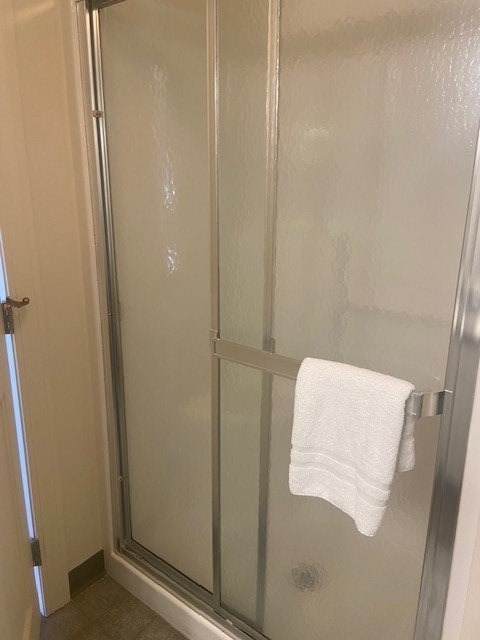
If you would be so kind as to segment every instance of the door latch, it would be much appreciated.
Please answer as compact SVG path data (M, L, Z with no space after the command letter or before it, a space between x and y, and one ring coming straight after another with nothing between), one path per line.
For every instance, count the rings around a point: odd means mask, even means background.
M29 304L30 300L28 297L24 297L21 301L15 300L9 297L7 297L5 301L1 303L4 326L5 335L14 334L14 329L13 308L20 308L25 306Z

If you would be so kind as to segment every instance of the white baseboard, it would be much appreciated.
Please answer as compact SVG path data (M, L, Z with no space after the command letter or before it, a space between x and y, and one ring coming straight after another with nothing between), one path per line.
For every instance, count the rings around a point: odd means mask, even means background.
M231 640L233 636L225 632L212 622L144 574L126 560L116 553L106 556L106 565L107 573L120 584L162 617L176 629L190 640Z

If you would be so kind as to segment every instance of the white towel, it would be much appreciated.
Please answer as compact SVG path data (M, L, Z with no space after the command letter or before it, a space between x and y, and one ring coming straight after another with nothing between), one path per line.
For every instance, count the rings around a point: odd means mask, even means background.
M384 515L395 470L406 471L413 468L415 461L414 438L414 418L405 414L406 403L415 388L411 383L382 374L340 363L306 357L300 368L296 386L289 483L291 494L318 497L327 500L353 518L359 531L366 536L375 536Z

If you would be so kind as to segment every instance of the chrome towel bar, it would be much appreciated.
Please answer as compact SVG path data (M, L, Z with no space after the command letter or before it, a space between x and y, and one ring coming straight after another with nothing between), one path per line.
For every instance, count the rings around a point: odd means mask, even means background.
M213 352L216 357L254 368L267 373L291 379L296 379L301 362L295 359L272 353L213 337ZM449 390L413 392L406 411L417 419L439 415L443 414L443 407L446 394L452 394Z

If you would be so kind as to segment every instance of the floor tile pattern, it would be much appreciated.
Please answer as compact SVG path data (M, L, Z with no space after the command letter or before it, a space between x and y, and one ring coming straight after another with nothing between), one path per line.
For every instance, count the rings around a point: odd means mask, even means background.
M69 603L61 609L42 621L40 640L186 640L183 636L175 630L165 621L113 580L106 576L79 594Z

